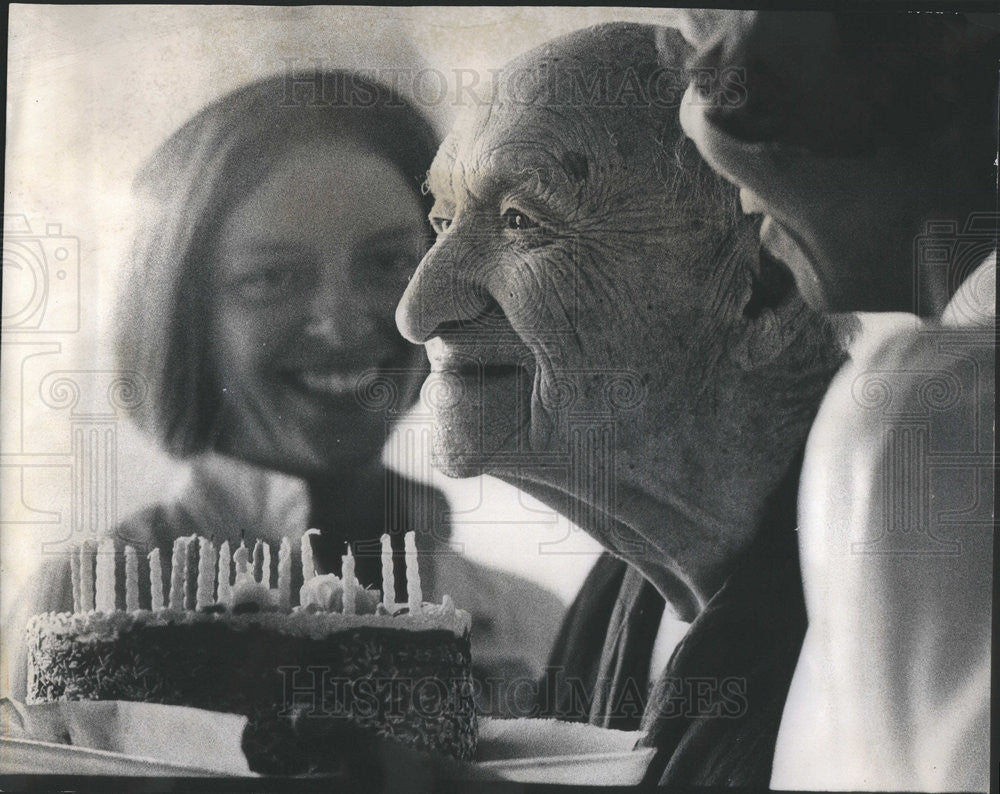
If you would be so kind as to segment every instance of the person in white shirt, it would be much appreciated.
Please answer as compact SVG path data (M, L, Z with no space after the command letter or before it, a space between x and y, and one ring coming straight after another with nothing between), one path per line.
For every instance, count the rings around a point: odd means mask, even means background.
M714 12L691 14L686 33L697 50L695 69L704 82L689 88L681 109L681 123L710 165L741 186L744 211L763 214L762 243L791 269L807 302L830 312L894 312L863 317L865 329L825 397L809 437L799 492L799 540L809 625L779 731L771 783L774 788L829 789L987 790L990 780L989 747L995 360L996 170L997 30L958 15ZM737 74L738 92L711 92L712 80Z

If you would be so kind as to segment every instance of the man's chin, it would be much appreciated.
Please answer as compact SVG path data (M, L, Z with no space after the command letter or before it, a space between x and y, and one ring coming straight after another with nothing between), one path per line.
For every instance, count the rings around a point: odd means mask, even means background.
M433 461L434 468L447 477L454 479L468 479L477 477L485 473L481 466L470 464L448 454L441 455L435 454Z
M506 457L499 454L499 449L473 443L471 438L464 436L456 436L446 431L435 430L432 461L435 469L450 478L461 479L476 477L485 474L496 474L501 468L501 458Z
M432 436L433 465L435 469L452 478L468 478L488 474L499 476L506 473L513 477L526 465L531 465L531 455L528 450L525 432L516 422L515 411L487 414L482 425L467 414L458 415L436 416Z
M519 410L517 383L513 378L489 378L481 388L467 387L461 394L461 399L450 405L435 406L433 412L433 466L447 476L455 478L466 478L495 473L500 468L518 468L518 452L527 449L527 440L521 422L528 410L528 402Z

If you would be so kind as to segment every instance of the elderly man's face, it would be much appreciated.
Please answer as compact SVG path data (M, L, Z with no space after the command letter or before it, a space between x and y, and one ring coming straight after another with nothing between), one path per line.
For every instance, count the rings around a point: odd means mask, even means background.
M407 338L425 344L432 370L424 395L435 411L436 465L457 477L486 471L509 479L518 475L541 482L602 509L611 507L613 486L624 492L684 466L684 451L663 455L672 433L698 418L692 405L714 399L704 388L749 283L734 283L734 274L724 264L712 273L707 255L720 241L723 215L678 207L679 171L669 136L664 152L653 133L622 140L609 120L617 109L502 101L467 116L444 142L429 173L437 242L422 261L397 311L397 322Z

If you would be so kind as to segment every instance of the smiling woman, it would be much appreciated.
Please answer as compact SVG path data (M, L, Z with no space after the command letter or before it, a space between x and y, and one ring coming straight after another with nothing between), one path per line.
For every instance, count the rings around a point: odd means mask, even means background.
M146 207L119 305L118 358L123 368L139 372L149 382L151 398L134 412L134 419L176 456L192 458L201 469L221 459L288 475L304 483L308 498L299 505L296 529L267 518L268 509L209 527L213 534L236 542L254 525L263 536L300 534L308 524L323 530L317 553L321 564L335 569L345 541L371 541L387 531L395 536L414 523L429 538L443 511L437 493L425 492L411 504L387 505L384 494L408 490L387 488L380 454L391 415L406 410L416 398L423 364L390 324L393 305L424 250L427 233L422 181L436 139L426 119L386 89L348 72L327 72L319 85L300 86L279 75L235 91L201 111L161 146L137 178L136 191ZM373 410L354 394L362 377L388 381L396 398L386 411ZM358 575L364 585L378 582L378 549L358 548ZM163 541L141 521L120 530L144 543ZM398 526L386 527L385 516L396 512ZM204 501L241 502L231 496Z
M396 372L420 368L419 360L389 322L395 304L423 251L427 234L419 197L387 159L336 141L317 141L297 145L278 160L268 177L223 220L214 248L212 282L215 304L211 322L213 369L225 389L216 435L215 448L234 456L307 477L345 471L372 461L384 444L384 416L368 409L355 398L355 386L369 371Z
M136 191L146 207L119 309L118 355L122 364L145 375L154 397L133 414L140 425L161 438L170 451L183 456L214 448L222 419L244 395L229 393L237 384L224 383L216 365L231 358L227 335L235 331L246 340L254 328L266 328L270 374L309 367L279 362L283 328L302 328L302 339L324 338L333 359L370 335L371 317L386 317L421 255L427 230L423 220L426 200L420 190L436 139L427 121L385 88L345 71L325 73L321 87L297 86L281 75L240 89L202 110L161 147L137 178ZM418 362L389 324L381 332L382 343L395 347L394 361ZM416 396L412 385L400 398L407 404ZM328 360L318 371L330 374L338 367ZM386 261L397 265L397 273L385 273ZM342 101L356 94L365 101ZM375 361L369 348L362 358ZM297 464L292 473L307 474Z
M307 526L321 530L312 540L316 571L340 575L345 543L353 550L356 577L363 586L382 588L382 533L390 535L398 598L408 597L403 534L416 532L424 596L439 599L446 593L474 616L473 654L480 675L537 676L563 608L555 595L450 552L447 504L439 491L398 474L383 463L383 450L392 427L415 403L428 366L421 350L405 341L393 325L393 309L427 246L429 200L422 188L437 141L428 120L392 91L349 72L330 71L305 87L281 76L258 81L229 94L200 111L158 148L135 182L142 217L120 294L116 344L119 366L143 378L150 397L134 407L133 419L172 455L190 462L191 480L181 495L126 518L116 529L116 543L167 553L176 538L195 534L232 546L291 539L295 557ZM69 609L66 570L40 575L26 614ZM505 592L520 593L517 604L505 602Z

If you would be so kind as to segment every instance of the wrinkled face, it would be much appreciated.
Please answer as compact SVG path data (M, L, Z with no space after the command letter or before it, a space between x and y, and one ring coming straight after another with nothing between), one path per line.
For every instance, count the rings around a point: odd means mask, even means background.
M381 373L398 382L406 379L399 371L415 368L415 350L400 337L393 323L393 309L426 246L421 207L413 191L391 162L343 142L314 142L293 147L269 171L265 179L223 221L213 252L212 360L219 385L225 390L219 447L228 454L302 476L321 475L375 456L385 441L385 405L368 403L366 385Z
M641 151L623 155L601 116L588 107L540 107L499 103L467 116L444 142L432 166L429 181L435 201L431 216L438 238L412 280L397 310L397 322L407 338L425 345L432 370L424 396L435 412L436 464L455 477L486 471L510 480L522 475L601 509L613 508L614 490L645 489L647 479L684 465L684 450L665 456L671 436L695 420L689 406L704 398L698 386L709 380L727 314L739 294L722 267L709 289L706 256L724 233L712 217L690 218L675 207L669 155L661 160Z

